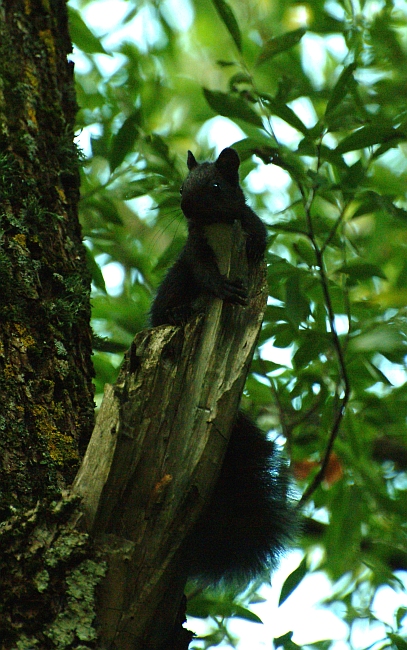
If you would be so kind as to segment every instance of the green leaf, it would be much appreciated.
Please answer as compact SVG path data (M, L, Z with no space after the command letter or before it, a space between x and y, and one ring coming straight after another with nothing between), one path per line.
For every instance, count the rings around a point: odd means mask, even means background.
M141 114L139 110L135 110L124 122L116 135L113 137L109 157L110 168L112 172L122 163L126 155L132 150L135 141L138 135L141 119Z
M242 98L223 93L219 91L211 91L205 88L203 88L204 95L210 107L218 114L234 119L241 119L245 121L261 128L264 126L261 118Z
M99 266L95 260L94 257L88 247L86 245L85 249L86 253L86 260L88 268L91 274L92 281L97 288L106 293L106 288L104 278L101 270Z
M407 614L407 607L402 606L398 608L396 616L396 619L398 627L400 627L402 622L402 621Z
M154 272L159 272L163 270L168 268L171 263L172 265L185 244L185 238L181 237L174 237L169 245L164 252L160 257L157 263L153 268Z
M281 322L288 322L288 317L287 317L285 308L273 305L267 305L265 313L265 321L276 323Z
M108 148L107 141L105 134L101 137L95 134L95 135L91 134L90 138L90 142L91 146L92 156L95 157L99 156L103 158L107 157L107 152Z
M366 507L363 491L360 486L349 485L342 481L335 485L331 499L331 520L325 534L325 541L330 560L330 569L334 577L338 578L344 573L357 566L359 549L362 535L361 528L361 523L363 512Z
M331 93L325 112L325 116L328 116L339 104L346 96L352 85L355 85L353 74L357 66L355 62L344 68L337 81Z
M287 278L286 285L286 294L285 298L286 306L286 312L291 322L295 327L299 327L300 324L306 320L310 312L310 308L309 301L305 298L301 292L299 273L295 273Z
M104 353L96 352L93 357L93 364L95 369L97 380L102 383L101 389L103 390L104 385L107 383L113 384L117 377L118 372L118 368L112 363L112 356L108 353Z
M293 357L292 361L295 368L298 369L304 368L318 359L319 355L326 352L330 342L329 337L326 333L309 330L300 333L299 340L299 345Z
M131 181L124 186L122 196L123 199L126 200L145 195L149 193L153 190L163 185L163 177L157 174L151 174L151 175L135 181Z
M278 605L281 606L284 602L298 586L301 582L307 572L307 560L305 556L298 567L288 576L283 585L281 591Z
M382 269L378 266L374 264L361 262L354 262L348 264L342 265L337 272L346 274L348 277L347 285L351 286L360 281L364 281L372 278L373 277L378 277L386 280L387 278Z
M285 232L301 234L307 235L307 226L304 218L299 218L294 220L286 222L280 222L282 223L275 222L270 225L270 229L279 232Z
M100 53L109 54L103 47L100 40L92 33L83 20L79 12L70 6L68 4L68 11L70 30L72 40L78 48L87 53Z
M231 36L238 50L241 51L242 49L242 39L240 29L238 23L234 14L229 4L224 0L211 0L216 9L221 19L225 25Z
M407 650L407 640L399 635L397 634L392 633L388 633L388 637L392 642L397 650Z
M220 595L218 597L203 594L199 594L188 601L188 615L200 618L205 618L209 616L236 617L251 621L257 623L262 623L261 619L247 608L237 603L232 599L226 595Z
M285 170L296 180L306 183L306 177L303 164L299 156L289 150L288 148L281 145L279 148L261 144L257 146L253 145L253 153L259 157L265 164L273 164L280 167Z
M305 135L308 135L308 130L298 116L294 112L293 110L284 103L274 98L271 95L263 94L261 96L262 98L270 108L272 113L282 119L290 125Z
M239 618L253 622L262 624L262 620L253 612L247 608L237 604L235 604L232 611L231 615L235 618Z
M342 154L351 151L373 146L373 145L385 142L394 141L394 145L404 137L401 132L391 127L376 124L363 127L343 139L336 148L336 152Z
M260 54L257 61L257 65L258 65L289 49L298 44L306 32L306 28L301 28L288 32L280 36L273 38L266 42L261 53Z
M267 259L269 266L268 271L269 279L271 279L271 276L280 275L278 276L284 277L297 271L295 266L294 266L284 258L280 256L273 253L268 253Z
M339 34L347 29L345 20L338 20L322 9L320 4L317 11L312 11L310 18L310 22L309 26L312 32L323 34Z
M293 249L306 264L310 267L316 266L316 258L315 251L311 244L309 240L304 238L298 238L297 242L293 242Z
M96 211L101 219L107 223L123 226L123 222L118 212L117 204L106 193L98 195L95 195L82 199L81 204L81 211L86 214L87 210Z
M292 641L293 632L291 631L282 636L274 639L274 648L284 648L284 650L301 650L301 646L299 646Z
M390 326L379 326L370 331L351 337L349 341L348 353L355 352L380 352L385 353L400 349L405 350L407 346L402 333L390 328Z
M379 210L389 213L393 217L402 219L404 222L407 218L407 211L394 204L391 197L369 190L360 194L356 199L362 201L360 205L354 214L353 218L372 212Z
M274 338L273 345L278 348L285 348L289 347L294 343L295 333L293 327L289 324L282 323L274 327Z

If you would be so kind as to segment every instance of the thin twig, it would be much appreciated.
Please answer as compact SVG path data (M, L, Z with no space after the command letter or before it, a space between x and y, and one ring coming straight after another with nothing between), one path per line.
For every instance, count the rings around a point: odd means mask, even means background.
M330 295L328 278L326 273L324 261L324 253L326 246L319 247L314 231L311 213L311 208L315 195L315 187L311 188L307 198L304 187L300 186L300 190L303 197L304 205L309 231L308 235L314 249L321 282L328 319L334 346L338 362L340 377L343 388L343 396L341 397L339 393L339 385L336 392L339 404L329 437L322 462L319 470L303 494L301 499L298 505L301 506L306 502L321 483L324 477L335 440L339 432L340 426L343 419L350 394L350 386L342 347L336 327L335 322L335 316ZM320 165L320 147L318 150L317 171Z
M338 218L332 228L328 236L324 242L321 248L322 255L325 251L335 236L338 228L341 224L343 220L346 210L349 204L348 202L343 208Z

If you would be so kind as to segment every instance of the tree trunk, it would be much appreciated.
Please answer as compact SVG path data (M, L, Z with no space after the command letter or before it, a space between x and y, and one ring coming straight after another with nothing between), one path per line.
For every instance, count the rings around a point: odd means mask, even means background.
M141 332L136 336L114 387L107 387L94 432L74 487L83 500L85 529L93 534L108 566L107 576L102 585L98 614L102 647L117 650L132 650L187 647L189 638L182 632L180 610L186 578L186 568L183 563L182 544L209 499L220 469L261 324L267 298L264 268L261 264L250 272L250 304L245 308L230 305L215 298L209 301L207 314L192 320L184 327L165 326ZM217 252L219 265L231 278L241 277L245 264L245 245L238 222L232 227L221 224L212 225L214 239L221 244Z
M89 282L77 213L79 186L77 153L72 140L76 108L73 80L73 65L66 60L71 47L68 31L65 1L8 0L0 3L0 364L0 459L0 517L3 523L0 529L0 636L2 647L44 647L55 647L49 637L31 637L31 632L44 629L63 607L64 594L67 589L66 576L84 554L84 536L72 532L71 551L57 531L59 525L71 515L72 505L50 505L73 480L93 427L93 402L89 290ZM59 547L52 558L47 552L58 539Z
M12 507L30 506L45 497L55 497L74 477L79 462L78 445L86 446L93 426L93 415L89 288L89 282L77 213L79 186L77 154L72 140L76 107L73 85L73 67L66 59L72 48L68 36L65 1L59 0L48 5L20 0L0 4L0 69L2 74L0 126L1 173L0 184L2 233L0 259L1 287L0 358L2 366L1 407L2 428L0 481L3 491L1 509L6 517Z

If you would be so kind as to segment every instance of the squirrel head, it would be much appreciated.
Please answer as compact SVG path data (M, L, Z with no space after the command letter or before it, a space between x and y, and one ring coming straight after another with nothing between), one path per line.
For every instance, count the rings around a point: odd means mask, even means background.
M206 224L221 222L231 223L240 217L240 212L245 205L245 198L239 184L239 176L238 171L240 163L239 157L236 151L230 148L225 148L214 163L205 162L200 164L196 160L192 152L188 151L187 165L189 173L181 188L181 209L188 220L195 223Z

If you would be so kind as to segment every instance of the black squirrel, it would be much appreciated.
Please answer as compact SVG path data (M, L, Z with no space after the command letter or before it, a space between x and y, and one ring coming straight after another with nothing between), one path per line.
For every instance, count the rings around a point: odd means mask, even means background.
M209 582L250 580L268 567L273 568L295 529L295 515L288 496L289 484L286 466L274 442L266 438L264 434L243 412L239 410L219 476L210 502L186 542L184 554L189 576ZM181 189L181 207L188 223L188 237L178 259L170 269L159 288L151 308L150 319L153 327L163 324L183 324L194 312L194 302L204 294L211 294L231 303L242 305L247 304L247 291L240 280L231 281L220 273L214 253L205 236L205 226L212 223L231 223L238 219L246 236L246 250L249 265L261 261L266 248L267 234L264 224L246 203L239 181L239 157L235 150L226 147L214 163L198 163L189 150L187 162L189 173Z
M249 263L261 260L265 251L267 239L266 228L260 219L246 203L244 195L239 183L238 171L240 160L235 150L226 147L221 153L215 163L206 163L198 164L192 153L188 152L187 166L190 172L181 188L181 208L188 222L188 237L179 257L165 277L152 304L150 315L152 327L162 324L178 324L187 320L193 311L193 304L202 293L209 293L229 302L242 305L247 304L247 293L241 281L231 281L221 274L218 268L215 255L205 236L205 226L218 222L231 224L236 220L240 220L243 230L247 233L246 250Z

